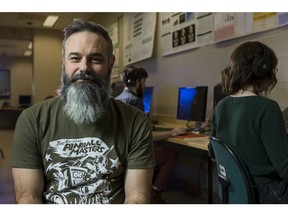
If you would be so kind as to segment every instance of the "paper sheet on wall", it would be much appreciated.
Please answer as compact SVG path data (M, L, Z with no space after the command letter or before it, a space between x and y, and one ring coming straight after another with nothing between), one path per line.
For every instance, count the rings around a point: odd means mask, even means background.
M124 40L123 39L124 45L124 51L123 60L124 66L149 58L152 56L155 36L156 26L156 13L124 13L124 24L123 28Z
M234 13L215 13L214 16L213 30L214 32L214 43L229 39L233 38L235 35L234 29L235 23L235 17Z
M271 29L276 27L278 23L277 22L277 17L278 19L277 13L273 12L271 13L253 13L253 18L254 24L253 28L254 32L256 32Z
M282 13L278 13L278 25L280 26L288 24L288 12L280 12Z
M113 68L111 74L111 79L117 79L119 76L119 42L118 25L118 21L117 21L113 23L112 23L107 30L108 30L110 36L113 44L113 49L115 57L115 60Z
M183 51L195 48L209 44L212 42L212 13L204 13L184 12L178 13L161 13L161 52L162 56L163 56Z
M213 36L213 17L212 13L196 13L196 34L197 40L196 38L197 44L198 46L202 46L213 43L212 42Z
M161 52L163 56L170 54L175 53L197 47L196 36L196 13L190 12L180 13L161 13Z

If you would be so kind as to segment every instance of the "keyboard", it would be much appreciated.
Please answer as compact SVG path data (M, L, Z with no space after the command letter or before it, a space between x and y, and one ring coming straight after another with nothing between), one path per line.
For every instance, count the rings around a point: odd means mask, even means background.
M186 140L192 138L190 139L197 138L204 138L209 136L203 134L189 133L190 134L176 136L175 138L179 138L184 139Z

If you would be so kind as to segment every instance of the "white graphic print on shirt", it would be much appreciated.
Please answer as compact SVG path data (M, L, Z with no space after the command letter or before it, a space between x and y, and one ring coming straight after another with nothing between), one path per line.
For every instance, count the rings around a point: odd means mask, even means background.
M47 178L55 179L54 184L50 185L45 195L46 199L54 203L109 203L107 196L111 191L111 185L108 176L117 170L120 164L119 159L115 151L112 153L114 145L110 149L101 139L93 137L86 137L88 138L70 139L63 139L50 142L45 159L47 164L46 171ZM108 158L113 155L116 158Z

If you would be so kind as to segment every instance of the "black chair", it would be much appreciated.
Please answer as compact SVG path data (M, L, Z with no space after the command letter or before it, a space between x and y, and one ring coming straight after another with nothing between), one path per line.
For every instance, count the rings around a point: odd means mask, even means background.
M219 194L222 199L223 204L247 204L256 203L255 194L251 177L249 172L245 164L241 160L239 156L232 146L230 146L226 143L219 139L211 136L210 140L210 144L213 150L212 156L214 154L216 162L218 179L221 189Z
M111 84L111 91L112 89L111 95L114 99L115 98L119 95L121 94L125 87L122 81L117 81L119 82L115 82Z

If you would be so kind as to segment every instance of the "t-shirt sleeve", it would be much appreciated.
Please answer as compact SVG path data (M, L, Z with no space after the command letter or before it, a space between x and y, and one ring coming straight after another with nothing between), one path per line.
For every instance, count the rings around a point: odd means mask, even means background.
M16 124L13 141L12 156L10 163L11 167L21 168L38 169L42 168L42 163L40 150L37 143L37 139L36 132L37 128L36 124L35 117L31 111L24 110L19 117Z
M144 114L145 113L141 113L137 119L134 123L132 141L132 143L129 149L127 164L127 168L130 169L135 169L150 168L155 166L155 162L154 147L152 134L150 122Z

